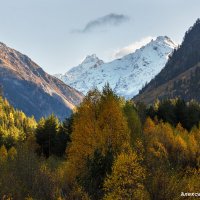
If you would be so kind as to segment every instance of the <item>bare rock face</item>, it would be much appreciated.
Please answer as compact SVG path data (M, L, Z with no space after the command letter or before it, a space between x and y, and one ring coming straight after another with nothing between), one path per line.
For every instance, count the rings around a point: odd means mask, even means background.
M43 116L47 116L53 113L61 119L70 116L71 113L75 106L79 104L82 100L83 94L77 91L71 87L67 85L58 79L48 74L28 57L15 50L8 47L4 44L0 42L0 84L3 88L3 93L4 97L8 99L11 104L16 108L21 110L30 116L33 115L37 120Z

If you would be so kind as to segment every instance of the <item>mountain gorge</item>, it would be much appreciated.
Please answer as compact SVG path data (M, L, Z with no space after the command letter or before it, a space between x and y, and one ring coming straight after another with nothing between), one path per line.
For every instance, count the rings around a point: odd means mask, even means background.
M68 85L86 94L91 88L97 87L100 91L104 85L108 82L111 87L118 95L123 96L127 99L129 99L136 95L142 87L158 74L165 65L168 59L168 57L177 46L169 37L165 36L160 36L146 45L132 53L125 56L119 59L114 60L110 62L106 63L95 55L87 56L85 60L81 64L77 66L72 68L66 73L64 75L60 74L54 75L60 79Z
M196 22L186 33L182 43L177 50L175 50L166 65L160 73L147 85L142 89L139 95L133 99L137 101L142 101L146 103L153 103L157 99L162 99L179 97L187 101L194 99L200 102L200 41L200 21L199 18Z
M80 103L83 97L82 93L79 92L69 86L65 85L62 81L48 74L28 57L15 50L8 47L4 44L0 42L0 84L3 89L3 94L15 108L19 109L26 113L29 116L33 115L37 120L43 116L47 116L54 112L61 120L70 115L74 107Z

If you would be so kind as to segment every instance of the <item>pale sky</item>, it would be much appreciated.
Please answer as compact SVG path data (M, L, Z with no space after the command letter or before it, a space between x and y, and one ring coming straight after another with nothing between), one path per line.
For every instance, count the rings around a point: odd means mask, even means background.
M95 53L100 58L106 61L110 60L121 49L125 50L129 47L140 44L152 37L163 35L167 35L177 43L181 42L185 32L200 16L200 1L198 0L109 0L0 0L0 41L17 50L27 55L38 64L46 71L51 74L66 72L69 68L77 65L82 61L85 56Z

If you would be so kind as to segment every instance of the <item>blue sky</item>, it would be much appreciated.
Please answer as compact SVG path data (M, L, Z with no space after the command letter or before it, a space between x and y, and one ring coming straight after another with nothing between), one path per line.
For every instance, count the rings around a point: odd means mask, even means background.
M200 0L194 0L186 1L182 0L150 0L152 1L144 0L5 0L0 0L1 5L0 18L0 41L17 50L27 55L40 65L44 69L51 74L66 72L70 67L75 66L87 55L95 53L99 57L106 61L113 58L114 53L138 41L144 41L151 36L167 35L177 43L181 42L185 32L196 20L200 15L199 9L200 7Z

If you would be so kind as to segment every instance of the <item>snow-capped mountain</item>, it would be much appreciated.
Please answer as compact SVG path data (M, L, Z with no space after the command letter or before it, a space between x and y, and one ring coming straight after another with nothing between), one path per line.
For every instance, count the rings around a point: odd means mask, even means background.
M169 37L165 36L160 36L146 45L132 53L125 56L120 59L105 63L101 60L95 55L87 56L85 60L79 65L70 69L67 73L63 75L60 74L54 75L72 87L85 94L91 89L95 87L101 90L103 86L107 83L109 83L111 87L118 95L123 96L128 99L136 95L142 87L158 74L165 65L167 61L169 56L172 52L177 46Z

